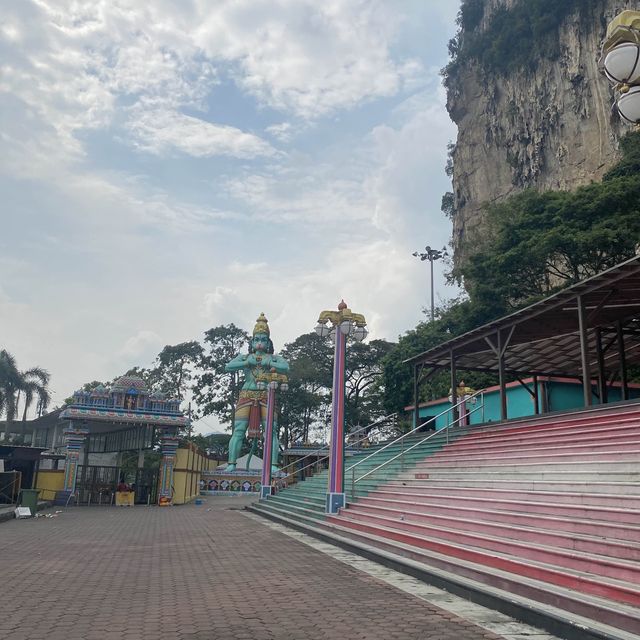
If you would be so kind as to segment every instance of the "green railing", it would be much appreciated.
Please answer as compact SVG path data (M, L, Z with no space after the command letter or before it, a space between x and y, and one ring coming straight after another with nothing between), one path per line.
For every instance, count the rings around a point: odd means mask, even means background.
M296 468L292 471L287 473L285 477L279 479L285 481L290 477L302 472L311 467L315 467L317 472L322 462L328 460L329 454L320 458L317 455L330 449L330 443L311 452L305 456L291 463L280 469L280 473L289 468L299 464L307 458L314 457L314 461L300 468ZM351 446L357 446L368 438L369 434L373 428L390 420L394 420L394 425L397 418L397 412L383 417L367 425L349 433L347 436L349 437L365 431L365 435L361 438L357 439Z
M480 390L461 400L455 405L446 409L422 423L393 441L382 447L363 459L346 468L345 473L351 472L351 499L355 500L355 491L357 483L377 472L396 460L400 459L401 470L404 470L404 460L406 453L422 445L444 431L446 435L446 443L449 444L449 434L451 429L464 418L468 418L478 410L484 410L484 390ZM464 405L480 395L480 403L472 410L460 415L454 420L448 423L441 429L432 433L409 447L405 448L405 439L438 418ZM402 450L397 454L357 478L355 469L364 463L379 455L384 451L398 444L399 442Z

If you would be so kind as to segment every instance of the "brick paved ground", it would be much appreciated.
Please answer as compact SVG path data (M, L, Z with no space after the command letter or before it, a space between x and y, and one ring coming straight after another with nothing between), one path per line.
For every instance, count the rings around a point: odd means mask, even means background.
M354 639L499 640L495 635L325 555L242 514L243 498L216 498L199 507L72 508L54 519L43 518L0 523L0 638L63 640L85 639L278 640Z

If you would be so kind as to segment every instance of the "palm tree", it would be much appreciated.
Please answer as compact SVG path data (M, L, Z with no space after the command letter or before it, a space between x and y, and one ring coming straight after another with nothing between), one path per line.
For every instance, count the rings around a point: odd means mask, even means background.
M6 420L3 439L6 440L8 436L9 426L14 421L17 406L18 394L20 387L20 373L17 368L15 358L4 349L0 351L0 414L4 411Z
M39 367L35 367L20 373L21 379L20 390L24 395L24 405L21 426L21 433L22 443L24 440L27 414L28 410L36 396L38 397L38 414L42 416L42 413L47 407L50 400L50 394L47 388L50 378L49 372Z
M37 367L22 372L18 370L15 359L10 353L3 349L0 353L0 416L4 412L6 420L3 440L8 438L9 428L15 419L20 395L24 394L24 405L22 419L21 434L24 441L27 411L36 397L38 398L38 411L40 415L47 407L50 400L50 395L47 387L50 379L50 374L44 369Z

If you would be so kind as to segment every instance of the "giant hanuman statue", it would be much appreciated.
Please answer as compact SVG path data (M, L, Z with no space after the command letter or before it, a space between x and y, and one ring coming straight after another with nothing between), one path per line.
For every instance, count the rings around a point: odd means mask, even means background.
M266 428L267 410L266 412L267 391L259 388L258 382L264 374L272 372L283 374L289 371L289 362L274 354L274 346L271 340L267 318L261 313L254 328L247 355L239 354L225 366L227 372L244 371L244 380L236 407L232 438L229 445L229 462L226 471L235 471L237 459L245 437L251 439L260 437L262 428ZM272 467L276 468L279 454L278 428L274 421L273 430Z

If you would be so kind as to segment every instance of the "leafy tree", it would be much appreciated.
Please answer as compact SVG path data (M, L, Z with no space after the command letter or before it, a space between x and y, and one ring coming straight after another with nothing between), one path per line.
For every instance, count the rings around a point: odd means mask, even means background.
M10 425L14 420L18 410L20 396L24 396L24 405L22 419L20 440L24 442L24 433L27 413L34 400L38 398L38 406L37 410L40 416L46 409L50 400L50 394L48 388L50 376L47 371L39 367L35 367L22 372L18 370L15 358L7 351L3 349L0 353L0 416L4 411L6 423L3 439L7 439Z
M282 355L290 362L289 391L281 396L281 407L279 418L283 445L287 446L296 441L308 441L313 430L323 428L330 409L333 378L333 347L329 341L320 338L313 332L301 336L284 347ZM391 350L393 345L384 340L359 343L349 340L345 369L345 418L347 430L368 424L383 415L382 393L383 387L381 359Z
M382 399L384 390L383 369L383 358L390 353L394 345L386 340L378 339L366 342L352 342L348 346L345 375L345 416L347 429L354 430L359 427L368 425L384 415L384 407Z
M156 366L149 375L155 378L162 391L175 398L183 400L188 389L188 384L193 378L193 371L201 362L203 354L203 348L196 340L173 345L166 345L156 358Z
M290 363L289 391L280 395L279 410L279 426L281 433L281 442L285 448L298 441L309 441L312 428L324 424L324 416L330 403L330 393L332 385L333 367L333 350L329 342L321 338L312 332L300 336L284 346L281 355Z
M477 305L492 306L501 311L512 310L600 272L634 255L640 242L640 148L640 133L631 133L622 142L623 159L606 174L601 183L594 183L578 188L574 192L550 191L540 193L530 189L486 208L487 232L474 243L468 242L464 251L469 257L454 270L454 276L463 281L473 303Z
M198 434L186 439L192 442L202 450L217 460L224 461L228 459L229 449L229 442L231 438L231 434L214 433L205 435ZM246 440L240 455L245 455L250 450L250 443Z
M22 442L24 443L26 427L27 413L34 400L37 398L37 414L40 416L48 407L51 397L48 387L50 376L49 372L39 367L35 367L21 373L21 379L20 390L24 397L20 436Z
M7 351L3 349L0 352L0 415L4 412L6 420L3 438L5 441L8 436L9 425L13 422L16 414L17 395L21 385L20 373L17 367L15 358Z
M447 88L452 90L460 71L474 61L485 71L495 74L507 74L519 69L534 69L540 59L555 59L561 54L560 41L556 36L564 19L574 11L580 10L581 14L586 14L587 5L595 6L601 0L518 0L509 6L499 6L492 13L485 29L479 29L485 10L486 0L463 0L457 19L459 30L449 44L450 62L442 72Z
M494 319L495 310L476 305L466 298L451 300L447 305L437 308L435 322L423 322L401 336L397 344L383 359L384 409L386 413L397 412L402 416L406 406L413 405L413 371L405 361L454 337ZM450 386L450 378L447 370L435 374L426 382L420 385L418 402L441 398L448 394ZM495 375L472 372L464 372L464 379L468 386L478 389L497 383Z
M198 408L199 415L204 416L214 414L222 424L233 425L236 405L239 391L238 377L237 373L229 373L225 371L225 365L243 349L249 342L249 334L232 323L214 327L205 332L205 349L201 358L200 367L200 372L196 377L193 389L193 396Z

